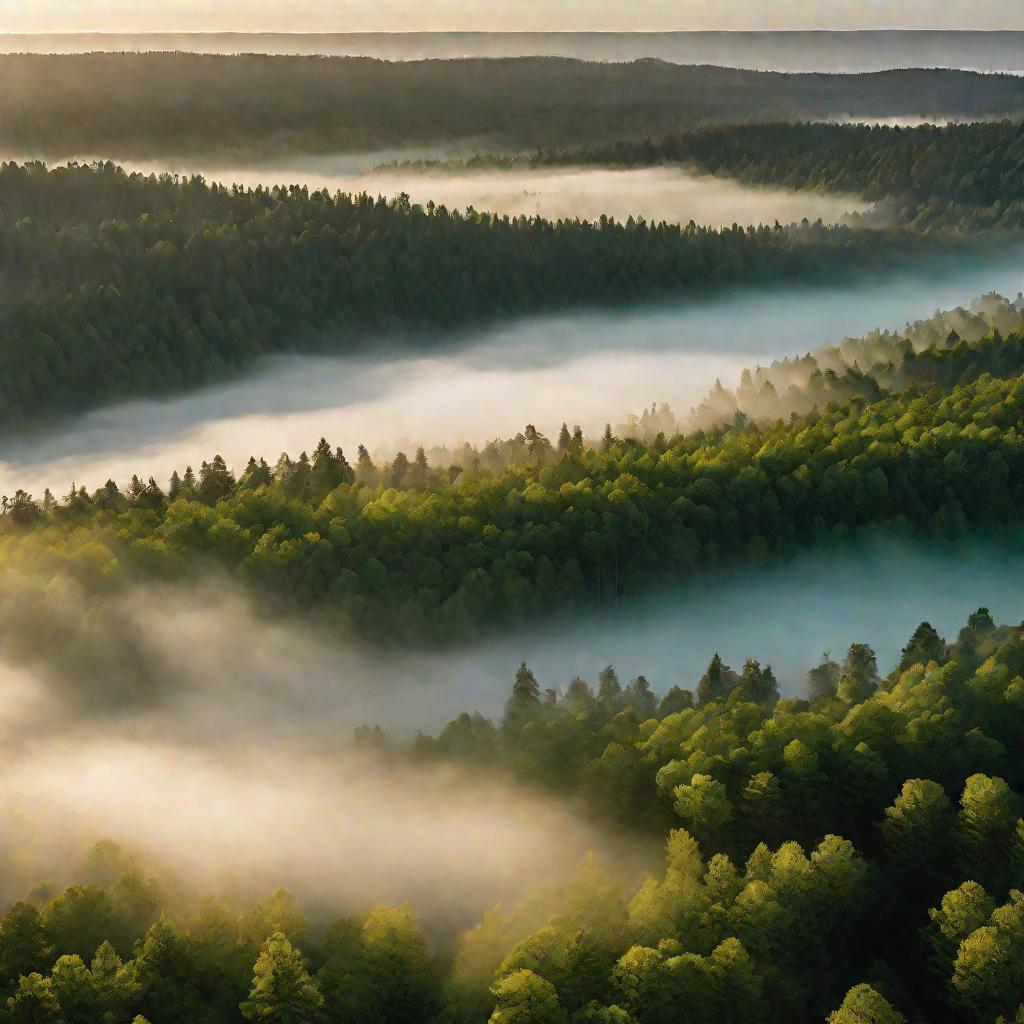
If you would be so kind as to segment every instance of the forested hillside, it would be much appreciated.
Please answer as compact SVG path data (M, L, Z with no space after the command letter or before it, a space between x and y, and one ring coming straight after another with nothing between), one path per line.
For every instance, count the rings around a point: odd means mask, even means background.
M125 158L193 154L249 157L271 153L357 152L463 141L518 150L596 140L640 138L705 123L816 119L852 115L867 118L956 114L964 117L1024 115L1024 82L1016 76L933 70L905 70L862 75L785 74L669 64L649 59L623 64L544 58L389 62L360 58L242 56L224 57L181 53L56 55L0 55L0 151L48 158L94 156Z
M0 497L0 1024L1024 1024L1024 624L995 622L1024 592L1013 575L1024 551L1024 299L989 293L962 307L777 359L879 321L898 322L1017 278L1024 210L1024 77L922 69L850 76L540 58L408 61L167 53L0 55L0 473L13 491ZM297 185L255 188L118 167L209 166L262 183L284 166L333 184L366 165L443 155L385 197ZM585 211L590 220L507 217L437 203L443 174L453 201L503 209ZM978 123L903 130L831 121L949 116ZM696 407L653 406L599 426L662 388ZM654 221L629 215L660 182ZM609 661L650 673L622 679Z
M529 425L520 437L461 466L431 466L423 451L376 466L365 449L347 455L322 440L309 456L256 459L233 471L218 457L176 474L169 484L137 476L123 491L113 480L91 494L72 488L60 503L47 493L41 503L20 491L7 502L0 558L35 581L65 572L101 591L135 578L187 578L201 563L213 561L286 606L324 609L363 639L388 642L452 642L496 625L572 608L613 607L621 600L726 564L756 564L809 547L841 543L872 529L955 542L969 535L1017 537L1024 498L1023 337L1020 332L907 350L898 372L888 368L880 380L851 368L859 393L845 393L834 370L809 378L805 412L782 419L735 416L729 423L672 437L616 438L610 428L599 443L565 427L554 444ZM15 600L11 615L31 605Z
M659 431L693 430L733 422L738 414L765 422L852 399L874 400L886 390L933 383L948 388L987 372L997 377L1014 376L1024 364L1020 345L1024 339L1024 301L1011 302L991 293L974 301L970 309L958 308L909 324L901 331L875 331L862 338L848 338L837 345L827 345L803 356L786 358L742 372L739 388L732 392L718 383L702 403L679 421L659 410L647 411L633 423L623 424L619 432L652 441Z
M946 250L953 244L899 233L822 227L710 229L630 222L623 224L510 219L356 195L330 195L301 188L244 190L204 184L201 180L129 175L110 164L58 168L7 163L0 170L0 429L25 428L49 417L131 397L164 393L214 380L247 365L260 354L287 351L350 351L385 333L424 347L443 343L432 330L536 311L697 296L726 287L783 282L849 281L852 273L896 266Z
M730 177L752 185L771 185L795 190L816 189L860 195L883 204L876 218L889 217L919 230L939 226L964 230L984 228L1019 230L1024 220L1024 123L1008 120L995 123L961 124L908 128L854 124L794 123L710 127L648 139L619 140L541 151L528 157L475 157L466 161L467 166L526 164L530 166L594 164L629 167L678 163L706 173Z
M625 887L593 857L583 861L570 885L539 890L520 906L497 906L468 932L427 938L410 906L372 908L328 923L280 889L247 910L185 890L108 840L97 845L66 889L42 882L0 918L0 984L9 1021L102 1023L142 1016L151 1023L283 1021L311 1024L676 1024L682 1011L695 1024L900 1024L905 1021L970 1024L1019 1021L1024 979L1024 776L1018 751L1024 718L1024 630L997 626L982 607L950 643L922 622L884 680L869 645L853 643L841 664L828 660L809 672L807 698L780 699L772 670L751 659L736 673L715 656L703 677L658 699L641 676L624 687L609 666L595 689L580 679L546 694L525 664L518 673L501 723L463 714L440 734L394 750L378 730L359 730L356 744L395 764L448 764L573 798L589 815L630 835L666 836L664 864L638 887Z

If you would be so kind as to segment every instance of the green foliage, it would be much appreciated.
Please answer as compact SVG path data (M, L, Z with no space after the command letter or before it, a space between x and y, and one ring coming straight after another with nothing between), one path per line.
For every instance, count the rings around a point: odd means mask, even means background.
M19 978L17 989L7 1000L10 1019L15 1024L63 1024L63 1015L50 979L41 977L37 972Z
M543 978L526 969L519 969L504 976L492 989L497 1004L489 1020L491 1024L565 1024L567 1017L559 1002L554 987Z
M896 232L821 226L707 229L638 221L592 223L501 217L360 195L332 194L300 187L247 190L207 184L201 179L129 174L111 164L74 165L48 170L41 164L0 164L0 280L2 284L0 428L9 429L132 396L172 392L226 376L268 353L292 351L360 351L374 334L404 335L410 345L435 345L438 329L509 314L700 295L742 283L848 280L852 271L894 266L909 256L947 251L947 242ZM223 467L213 462L186 491L213 502L231 486ZM391 467L389 483L416 485L417 469ZM321 481L320 466L306 464L302 475ZM250 481L266 476L267 466L249 466Z
M0 518L0 556L34 587L66 574L95 595L135 580L184 578L212 560L259 590L280 608L314 607L366 640L403 643L458 642L502 623L524 621L562 608L616 610L623 599L728 563L754 565L813 546L827 550L880 530L954 545L976 535L1014 541L1024 492L1020 373L1024 368L1024 331L997 341L994 333L957 345L961 382L947 385L913 376L865 401L856 397L783 420L747 421L677 436L665 444L628 440L563 455L531 456L525 434L508 442L509 460L488 449L488 463L453 474L424 465L415 481L410 468L400 489L382 481L390 467L349 467L344 454L321 441L309 472L286 458L267 479L255 462L236 483L214 457L207 478L224 478L204 499L199 479L171 500L154 484L132 498L111 483L90 495L77 490L47 512L23 494L20 507L34 512ZM869 648L813 670L811 695L858 706L879 683ZM775 684L755 662L736 673L716 659L696 688L702 702L730 693L736 701L772 700ZM943 661L946 645L925 629L912 637L904 657ZM46 612L23 594L9 605L12 621L30 609L34 631L45 628ZM609 679L599 686L598 702L619 704L621 681ZM929 347L916 358L918 368L928 359L954 358L954 349ZM631 690L626 701L650 715L650 697ZM980 618L967 632L979 642L993 626ZM568 462L574 468L571 482L550 474ZM681 692L671 698L682 711L688 699ZM1018 354L1003 363L1008 346Z
M1018 121L1010 121L911 128L829 123L781 123L703 128L654 140L607 143L539 153L530 158L530 164L604 164L634 166L669 163L684 164L704 172L736 178L750 184L857 194L882 202L883 217L893 216L918 230L940 226L975 229L980 226L1017 230L1024 224L1024 187L1015 169L1024 156L1024 129Z
M663 865L641 881L623 882L592 855L557 889L542 886L520 906L493 909L462 935L440 935L432 949L410 906L373 908L350 918L312 922L285 889L242 911L211 901L184 909L130 857L109 841L97 845L82 867L83 879L39 904L18 903L0 920L0 984L11 1021L116 1024L140 1015L156 1024L235 1022L239 1019L344 1024L479 1024L483 1021L570 1024L677 1024L681 1006L696 1024L788 1024L928 1021L982 1024L1015 1019L1024 980L1024 897L1018 886L1022 857L1020 736L1024 734L1024 627L999 626L980 608L941 652L912 641L927 661L909 660L879 682L875 655L863 642L851 645L836 673L866 684L855 704L827 692L811 701L778 696L770 669L751 659L740 676L721 663L710 673L729 684L705 688L704 701L662 708L636 683L623 688L612 666L603 669L597 695L583 679L541 700L539 682L524 664L509 687L529 708L518 727L498 728L479 716L461 716L434 739L422 735L406 749L382 743L377 754L414 766L432 760L512 778L571 802L597 824L613 823L635 839L664 838ZM122 895L128 879L154 897L157 917L150 925ZM93 957L78 951L97 942Z
M240 1005L246 1020L276 1024L314 1024L322 1019L323 997L315 980L311 978L300 952L294 948L283 933L277 932L266 939L255 963L253 981L248 1000Z
M860 984L851 989L844 999L841 1007L828 1016L828 1024L904 1024L905 1018L891 1006L884 997L867 984Z

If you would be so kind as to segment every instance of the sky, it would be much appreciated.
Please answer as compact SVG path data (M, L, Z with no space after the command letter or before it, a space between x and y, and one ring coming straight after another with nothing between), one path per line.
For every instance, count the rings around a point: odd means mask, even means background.
M0 32L152 31L282 31L303 32L463 30L495 31L592 30L621 31L650 30L935 28L1024 29L1024 4L1016 0L743 0L213 0L0 0Z

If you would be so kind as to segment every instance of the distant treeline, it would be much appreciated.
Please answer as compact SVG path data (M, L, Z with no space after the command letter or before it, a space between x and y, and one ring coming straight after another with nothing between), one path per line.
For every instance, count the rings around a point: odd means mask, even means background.
M901 224L918 229L940 226L970 230L989 228L1019 230L1024 222L1024 123L1009 121L909 128L831 123L784 123L709 127L647 139L606 141L540 151L528 157L479 156L465 160L465 166L525 165L534 166L591 164L629 167L676 164L750 184L857 194L882 204L881 217L895 217Z
M195 386L245 366L260 354L284 351L349 351L374 334L405 332L419 346L442 343L430 330L531 312L691 297L737 285L848 280L853 272L893 267L911 257L935 253L952 244L902 233L823 227L709 229L661 224L557 222L503 218L359 195L335 195L298 188L250 191L207 185L200 180L129 175L112 165L59 167L0 164L0 428L24 428L51 414L79 411L115 400Z
M980 607L949 642L925 621L912 632L895 668L883 679L872 647L854 642L840 663L827 657L808 673L806 698L781 698L772 669L751 658L736 672L715 655L701 678L656 698L643 675L624 686L609 666L592 686L580 677L546 692L525 663L518 669L501 722L463 713L439 734L394 750L380 729L359 728L354 745L368 754L345 769L357 783L390 762L421 770L437 763L491 779L510 775L526 786L572 799L579 810L628 834L664 837L664 861L639 885L624 886L591 854L557 888L542 876L520 905L495 905L473 928L429 942L411 907L362 907L350 916L313 923L284 888L245 910L213 897L203 900L108 840L98 843L64 889L43 880L0 916L0 1002L12 1024L243 1024L679 1024L906 1024L1016 1024L1024 986L1024 630L1000 626ZM250 853L243 839L234 854L241 865ZM456 903L462 878L446 881Z
M164 483L137 477L123 490L113 480L92 493L72 486L61 501L48 493L37 501L21 491L6 499L0 556L35 588L55 575L69 574L92 592L102 593L134 579L188 579L212 561L281 607L317 609L341 628L376 643L452 643L494 627L571 609L616 608L621 600L728 565L757 566L804 549L837 547L873 529L953 543L979 535L1018 538L1024 498L1024 333L993 333L972 343L948 339L916 354L894 339L891 348L902 366L881 380L861 373L855 394L820 373L806 379L808 411L754 420L741 413L715 427L673 437L616 437L609 428L598 443L565 426L554 444L529 425L521 436L458 466L431 466L423 451L376 466L364 447L349 456L322 440L311 455L268 462L254 457L238 476L218 456ZM17 599L8 613L15 617L31 607L33 636L45 626L31 599ZM54 641L68 625L58 617Z
M608 139L643 138L706 123L817 119L850 115L867 118L956 115L964 117L1024 115L1024 79L946 70L903 70L860 75L771 73L643 60L630 63L591 63L557 58L461 59L389 63L375 59L278 56L216 56L179 53L95 54L0 56L0 150L52 158L89 155L123 158L183 155L354 152L463 141L518 150Z

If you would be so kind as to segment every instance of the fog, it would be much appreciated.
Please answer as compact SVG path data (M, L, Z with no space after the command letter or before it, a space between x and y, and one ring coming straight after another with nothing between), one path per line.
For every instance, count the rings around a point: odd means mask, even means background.
M591 60L627 61L652 57L679 64L714 64L759 70L827 72L867 72L906 67L940 67L993 72L1024 73L1024 32L860 31L597 32L561 32L229 33L109 33L30 35L0 34L0 52L77 52L103 50L182 50L227 54L240 53L352 55L394 60L470 57L560 56ZM1000 11L1000 27L1006 24L1006 9Z
M139 735L139 723L108 721L89 733L43 737L23 746L0 767L0 809L6 830L0 898L10 903L40 880L64 885L90 845L109 837L195 895L215 894L245 907L283 884L320 922L330 916L410 901L433 933L468 927L496 902L516 903L546 888L563 886L580 859L593 850L630 878L655 855L646 842L627 843L588 825L567 807L496 779L466 779L452 769L388 764L374 754L316 753L281 746L272 720L264 722L261 740L245 747L219 742L197 747L168 737L180 724L169 710L160 729Z
M90 842L104 835L160 863L188 886L248 901L283 883L322 915L411 899L432 930L464 926L497 900L514 901L541 887L562 885L585 850L595 849L627 879L657 857L651 845L595 829L564 804L531 794L493 776L469 777L451 768L403 761L347 746L355 725L378 721L399 741L420 730L436 731L463 709L499 716L518 663L525 658L544 686L563 687L578 673L592 682L603 666L614 663L624 681L643 672L659 693L676 683L693 688L715 651L737 669L750 655L772 665L786 694L801 694L804 673L827 649L839 657L852 641L870 642L887 672L918 622L926 618L950 639L977 606L988 606L998 621L1018 622L1024 612L1020 583L1024 559L981 548L954 557L886 542L835 556L807 556L775 569L728 572L611 615L577 615L512 631L497 639L447 653L373 651L297 620L263 618L244 595L225 582L208 581L199 588L138 587L94 613L89 629L111 655L106 678L42 648L30 667L0 669L0 723L5 739L0 764L0 814L5 822L4 893L13 899L41 877L58 881ZM129 655L148 684L143 699L109 699L121 638L131 636Z
M519 663L525 659L544 687L565 687L577 675L594 682L600 669L612 663L625 681L643 673L658 694L676 684L693 689L716 651L738 671L748 656L772 665L785 695L803 696L806 670L820 661L823 649L841 656L852 641L872 644L884 674L892 669L915 627L925 619L952 640L970 612L986 605L997 622L1017 623L1024 619L1023 556L980 545L951 552L878 538L837 554L809 554L758 569L732 569L694 578L690 584L644 598L633 594L617 611L582 610L515 628L453 650L390 650L364 646L328 623L263 615L251 597L227 581L208 578L196 587L148 586L93 608L88 625L66 633L67 650L34 650L35 670L48 673L45 691L65 709L68 723L124 718L135 741L167 740L199 750L209 748L301 751L314 755L334 751L361 724L379 724L394 738L408 739L418 731L436 732L464 710L499 718ZM62 728L51 708L7 695L5 715L18 715L23 736ZM0 649L13 653L20 639L7 635ZM16 746L9 722L4 721L9 749ZM106 674L92 664L107 652ZM23 620L9 609L9 624Z
M1024 276L1024 260L1010 250L996 262L959 262L862 286L841 288L788 288L728 295L684 306L531 318L433 340L430 356L395 347L402 339L376 339L374 350L360 357L274 359L261 363L254 374L166 401L140 401L92 412L52 432L0 442L0 494L21 487L38 496L45 487L64 494L73 480L92 489L111 478L124 484L134 473L165 483L171 473L220 454L238 469L253 455L273 461L283 449L296 456L323 436L352 454L359 443L390 457L395 451L512 436L530 421L551 437L563 421L581 425L589 438L653 402L668 402L681 414L703 399L716 378L735 386L742 368L861 335L876 327L894 328L993 290L1016 296Z
M631 215L652 221L687 224L690 220L712 227L807 220L838 224L847 214L868 212L874 204L855 196L745 186L723 178L693 174L679 168L612 169L584 167L451 172L377 166L394 161L429 159L412 150L393 155L386 152L227 166L218 163L119 161L126 169L152 173L201 174L209 180L252 187L299 183L318 189L394 197L406 192L414 203L434 202L455 209L472 208L507 216L539 216L549 219L599 220L602 215L625 222Z

